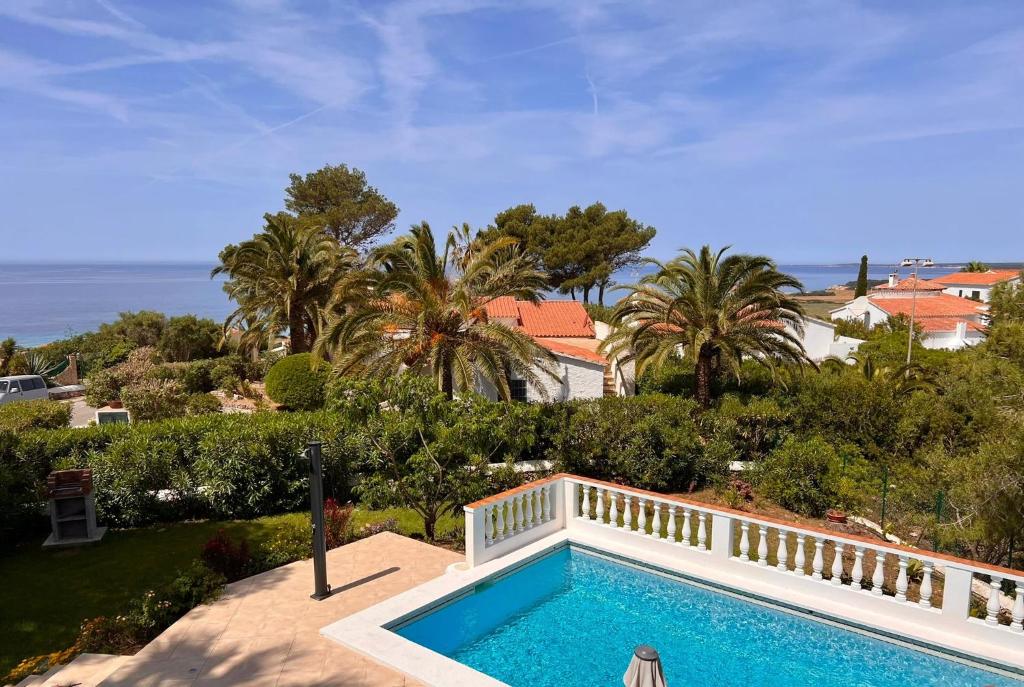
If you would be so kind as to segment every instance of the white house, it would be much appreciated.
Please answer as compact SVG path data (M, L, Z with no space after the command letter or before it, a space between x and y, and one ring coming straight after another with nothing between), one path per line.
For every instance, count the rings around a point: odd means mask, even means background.
M932 349L956 349L975 345L984 339L985 314L988 307L976 301L947 293L946 286L933 280L917 280L916 285L913 277L901 281L891 274L889 282L873 289L865 296L859 297L830 312L831 320L860 320L870 329L883 323L893 316L902 315L908 317L913 313L915 324L923 330L922 346Z
M860 346L863 340L851 337L841 336L837 337L835 333L836 325L816 318L804 317L804 332L800 337L807 355L812 361L819 362L829 357L835 357L845 359ZM795 330L787 325L787 329L796 334Z
M634 363L619 364L618 360L608 358L599 351L600 345L611 331L607 324L593 322L580 302L574 301L545 301L534 303L503 296L486 304L488 319L518 328L556 356L559 376L557 380L538 369L538 375L550 401L633 395L635 391ZM531 387L523 380L512 379L513 400L534 401L546 400L540 390ZM496 390L485 382L479 390L490 398L497 398Z
M944 286L944 293L951 295L988 303L992 289L997 284L1005 282L1017 285L1021 284L1021 270L989 270L985 272L957 272L939 277L930 281Z

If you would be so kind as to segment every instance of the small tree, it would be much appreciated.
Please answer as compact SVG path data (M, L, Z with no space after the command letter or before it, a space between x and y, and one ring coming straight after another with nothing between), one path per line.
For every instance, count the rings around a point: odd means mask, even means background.
M212 357L217 354L217 344L221 335L221 328L212 320L191 315L185 315L169 319L158 343L158 350L164 359L171 362L183 362Z
M992 325L1010 322L1024 322L1024 288L1020 281L1016 283L1005 281L997 284L992 289L989 300L989 311L988 316ZM1024 279L1024 271L1021 278Z
M961 269L961 272L976 273L982 273L990 271L990 266L983 262L974 260L976 261L971 261Z
M868 255L863 255L861 259L854 296L857 297L865 296L867 294L868 282Z
M459 513L463 505L484 496L488 485L487 464L516 456L527 442L533 442L533 433L521 431L532 408L524 404L497 404L471 394L450 401L427 379L404 376L388 382L383 386L353 384L339 394L333 406L341 410L368 458L357 491L365 502L375 507L401 506L413 509L422 519L427 540L435 539L437 522L443 515Z

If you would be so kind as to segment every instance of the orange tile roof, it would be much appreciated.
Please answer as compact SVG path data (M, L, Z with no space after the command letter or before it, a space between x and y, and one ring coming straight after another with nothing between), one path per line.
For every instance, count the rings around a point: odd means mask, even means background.
M915 319L915 324L919 325L925 332L944 332L955 331L959 323L965 322L968 330L983 332L985 327L976 322L953 317L923 317Z
M953 317L976 316L985 311L983 307L979 302L948 294L942 293L923 296L919 296L916 300L916 309L913 297L873 298L868 298L871 303L891 315L898 314L910 314L913 309L917 317Z
M957 272L945 275L932 280L933 281L947 286L952 285L964 285L991 286L1001 282L1020 277L1021 270L1004 269L1002 270L990 270L986 272Z
M517 324L526 334L536 337L563 337L592 338L596 336L593 323L582 304L576 301L543 301L535 303L504 297L488 302L486 306L488 317L497 318L516 318Z
M557 354L596 363L607 366L608 360L599 354L580 347L547 338L534 336L534 340L540 345Z
M519 316L519 312L516 299L510 296L505 296L494 299L488 302L486 306L488 317L493 318L514 318L518 320Z
M908 277L891 286L887 283L873 287L873 291L884 291L888 292L897 291L904 291L911 292L915 289L914 285L915 277ZM919 279L916 288L917 291L940 291L944 290L945 286L941 284L937 283L933 280Z

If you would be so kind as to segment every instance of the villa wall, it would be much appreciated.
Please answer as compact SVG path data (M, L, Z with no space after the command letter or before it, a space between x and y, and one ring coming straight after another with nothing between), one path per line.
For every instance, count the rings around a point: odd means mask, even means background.
M540 372L541 384L547 391L550 401L563 401L573 399L580 399L599 398L603 396L604 366L599 364L566 357L558 356L557 368L560 376L560 380L555 380ZM528 388L528 397L529 401L540 401L544 400L540 393L532 388Z

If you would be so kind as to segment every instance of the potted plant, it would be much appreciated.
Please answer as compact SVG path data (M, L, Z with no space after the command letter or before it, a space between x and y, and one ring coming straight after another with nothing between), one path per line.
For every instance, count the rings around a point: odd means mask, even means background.
M845 511L839 508L829 508L826 513L826 517L829 522L841 524L847 523L848 517Z

